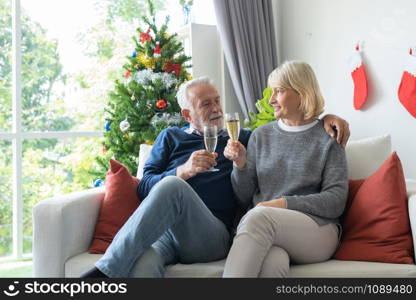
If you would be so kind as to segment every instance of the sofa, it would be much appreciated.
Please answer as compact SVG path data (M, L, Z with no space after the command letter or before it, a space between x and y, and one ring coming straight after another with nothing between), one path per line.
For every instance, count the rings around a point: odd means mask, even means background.
M33 249L34 277L77 277L92 266L100 258L102 254L89 254L88 250L93 236L96 222L105 192L104 187L99 187L47 199L40 202L33 209L34 240ZM327 261L319 263L290 266L289 277L416 277L416 264L399 264L359 261L344 261L332 259ZM392 151L390 136L386 135L349 142L346 148L348 166L350 179L365 178L377 170ZM221 277L223 270L225 259L208 263L178 264L167 266L166 277ZM406 179L406 185L408 197L408 207L414 248L416 248L416 180ZM144 145L140 149L138 175L139 179L143 173L143 166L152 146ZM132 277L136 273L133 268Z

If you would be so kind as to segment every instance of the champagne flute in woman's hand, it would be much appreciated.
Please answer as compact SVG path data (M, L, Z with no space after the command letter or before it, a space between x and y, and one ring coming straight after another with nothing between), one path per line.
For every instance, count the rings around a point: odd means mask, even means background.
M213 154L215 151L217 145L218 135L218 129L216 125L208 125L204 126L204 141L206 150ZM206 171L212 172L215 171L219 171L219 169L211 167L211 168Z

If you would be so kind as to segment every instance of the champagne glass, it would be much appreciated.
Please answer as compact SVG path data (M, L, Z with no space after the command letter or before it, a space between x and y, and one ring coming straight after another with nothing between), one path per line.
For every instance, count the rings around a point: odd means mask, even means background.
M226 113L225 118L227 130L230 137L232 141L238 141L239 134L240 130L240 124L239 115L236 111L235 113Z
M218 135L218 129L216 125L207 125L203 127L204 131L204 141L206 150L210 152L210 153L214 153L217 145ZM211 168L206 171L208 172L219 171L219 169L212 167Z

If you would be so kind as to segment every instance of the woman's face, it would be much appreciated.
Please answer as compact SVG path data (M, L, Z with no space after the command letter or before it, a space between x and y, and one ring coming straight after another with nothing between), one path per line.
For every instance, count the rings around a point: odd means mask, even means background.
M300 95L296 91L292 89L280 88L272 88L273 92L270 98L269 102L273 107L275 112L274 115L277 118L292 120L303 120L303 112L299 109L301 101Z

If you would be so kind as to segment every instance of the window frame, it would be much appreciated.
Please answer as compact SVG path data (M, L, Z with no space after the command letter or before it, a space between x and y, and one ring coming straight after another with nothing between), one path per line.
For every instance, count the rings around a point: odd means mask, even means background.
M22 124L22 95L21 64L22 60L21 49L21 0L12 0L12 132L0 132L0 140L8 140L12 141L12 169L13 173L12 184L12 193L13 197L12 202L12 255L0 258L0 262L21 260L31 258L32 254L23 254L23 209L22 186L22 152L23 142L28 139L48 139L52 138L65 139L84 137L103 137L103 131L56 131L52 132L32 131L31 132L23 131Z

